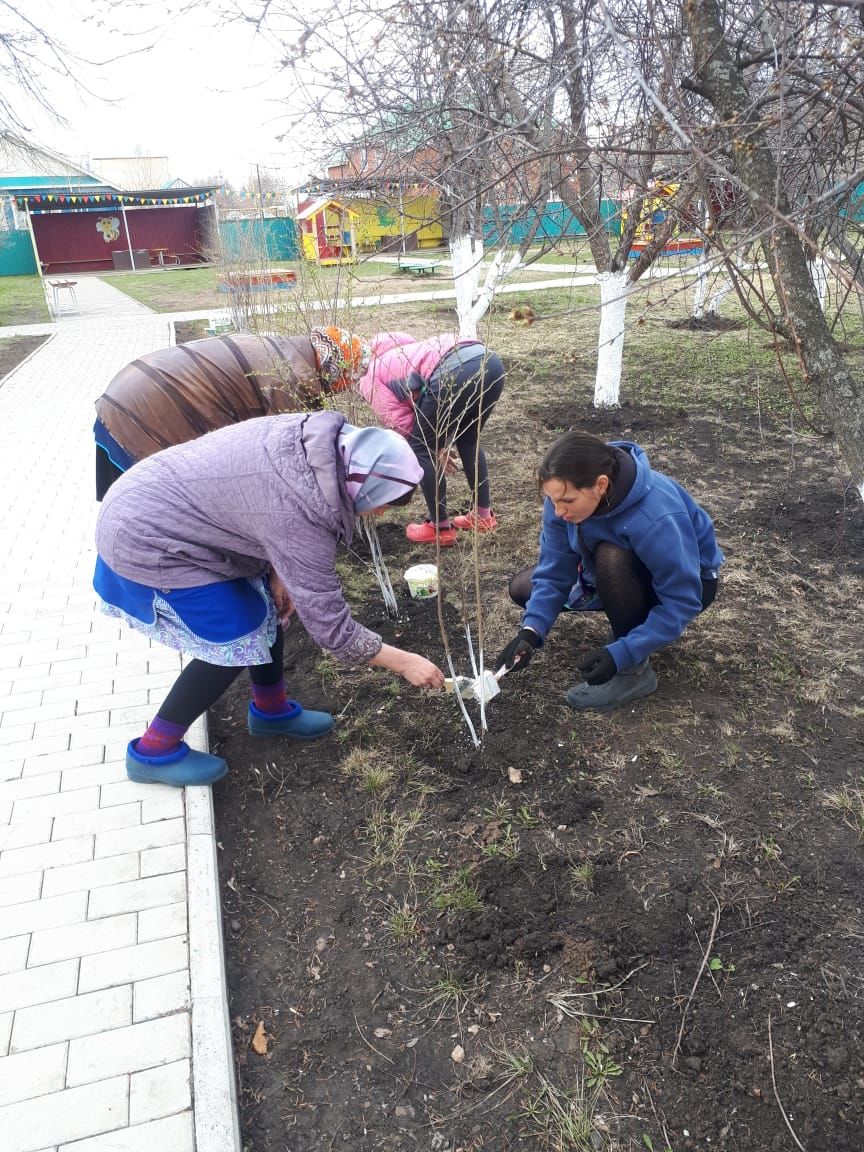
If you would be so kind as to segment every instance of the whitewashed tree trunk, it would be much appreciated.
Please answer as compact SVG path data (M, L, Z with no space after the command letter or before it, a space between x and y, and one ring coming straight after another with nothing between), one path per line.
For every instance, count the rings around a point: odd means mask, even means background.
M827 265L824 260L819 256L808 262L809 272L818 296L820 307L824 314L826 302L828 281Z
M733 283L727 280L710 298L706 306L706 310L709 315L720 316L720 307L723 300L733 289Z
M719 316L722 302L734 289L734 281L731 279L725 281L712 295L707 302L704 310L710 315ZM754 266L750 263L736 263L734 266L735 274L743 274Z
M500 249L495 255L487 272L483 283L471 308L471 315L476 334L476 326L487 312L498 289L503 281L522 265L522 253L518 250L508 256L504 249Z
M472 314L474 302L477 298L482 254L482 243L478 255L477 242L470 234L452 235L449 243L456 296L456 309L460 336L470 339L475 339L477 334L477 324Z
M628 274L625 270L620 272L606 272L598 274L597 278L600 288L600 326L598 342L597 368L595 382L594 406L600 408L617 406L619 402L623 352L625 319L628 298L633 286L628 282Z
M704 315L704 309L705 299L707 292L708 275L709 265L705 262L700 262L695 269L696 279L693 304L691 312L691 318L695 320L701 320Z
M723 144L746 134L747 148L735 148L735 177L757 219L764 211L764 205L773 204L778 218L761 238L762 253L777 294L778 328L787 339L794 339L797 356L835 437L854 483L860 486L864 470L864 392L851 364L847 362L819 304L818 294L807 269L807 256L796 228L779 222L793 213L777 163L767 121L753 111L759 100L748 88L744 70L739 65L737 45L727 41L720 5L703 0L682 6L685 27L692 51L692 74L701 95L711 104L719 123L731 126Z

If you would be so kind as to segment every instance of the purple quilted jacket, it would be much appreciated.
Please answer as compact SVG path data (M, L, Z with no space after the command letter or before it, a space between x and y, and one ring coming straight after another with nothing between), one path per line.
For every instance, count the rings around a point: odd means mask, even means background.
M346 418L338 411L255 418L152 455L131 468L111 488L101 506L96 532L97 549L104 562L119 575L150 587L167 590L193 587L262 574L271 564L291 594L301 623L315 642L341 660L353 663L368 662L381 649L381 637L353 620L336 573L336 549L340 540L350 544L355 524L355 511L345 488L343 466L335 443Z

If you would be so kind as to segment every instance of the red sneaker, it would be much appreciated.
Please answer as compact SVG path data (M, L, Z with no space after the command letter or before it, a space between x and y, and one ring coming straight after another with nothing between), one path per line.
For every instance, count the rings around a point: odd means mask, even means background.
M465 531L471 531L486 532L495 530L497 527L497 520L493 512L492 517L484 518L479 518L473 511L466 514L457 516L452 519L452 523L454 528Z
M421 523L409 524L406 529L406 536L412 543L419 543L434 544L437 536L439 545L443 547L454 545L457 540L457 532L452 528L437 529L431 521L427 520Z

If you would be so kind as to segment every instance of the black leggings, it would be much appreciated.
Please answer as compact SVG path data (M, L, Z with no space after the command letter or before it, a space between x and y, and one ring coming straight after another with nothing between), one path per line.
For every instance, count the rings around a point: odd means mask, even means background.
M598 594L616 640L625 636L645 622L651 609L659 603L654 590L650 572L632 551L606 542L600 542L595 550L594 565ZM528 566L515 574L509 582L509 593L514 602L524 608L531 594L531 580L535 566ZM702 579L702 611L706 609L716 598L718 580Z
M469 361L457 371L448 373L441 385L434 426L419 410L409 442L423 470L423 476L420 483L431 519L435 522L447 519L447 481L437 464L437 453L451 444L456 448L472 493L473 507L491 508L491 497L486 456L479 444L479 436L495 405L503 392L505 371L503 364L495 353L488 353L481 359Z
M181 672L158 711L158 718L187 728L201 715L218 700L243 671L242 667L217 666L195 658ZM283 675L284 636L281 624L277 629L276 637L270 649L271 664L251 666L247 669L253 684L270 685L277 684Z
M101 446L96 444L96 463L95 467L96 487L96 500L101 502L112 484L123 474L123 470L118 467L110 458L108 454Z

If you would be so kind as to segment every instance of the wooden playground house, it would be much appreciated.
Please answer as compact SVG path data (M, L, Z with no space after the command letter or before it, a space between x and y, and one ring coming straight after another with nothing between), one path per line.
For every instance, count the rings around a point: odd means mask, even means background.
M356 223L359 214L353 208L329 196L324 196L314 201L296 215L301 232L302 254L305 259L323 266L356 263L357 252Z
M353 232L353 255L365 255L380 252L407 253L419 249L440 247L443 241L443 230L438 195L418 183L407 185L384 181L359 190L355 186L344 190L315 188L316 199L303 202L309 191L300 190L297 220L304 258L313 262L328 263L346 262L348 235ZM338 261L332 253L341 235L346 252Z
M643 215L636 229L630 252L631 258L636 257L652 243L656 229L664 225L680 187L680 183L666 183L656 180L651 194L643 203ZM697 255L703 252L704 242L701 236L682 234L677 223L675 230L665 243L661 255ZM626 207L622 213L622 223L626 222L627 212ZM689 214L686 207L683 216L685 220Z

